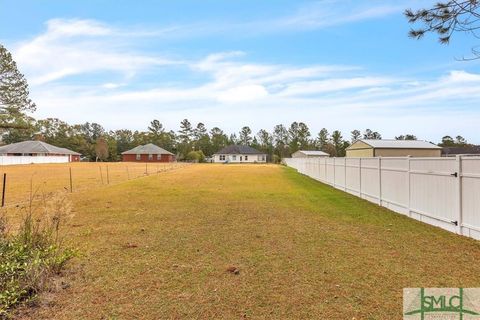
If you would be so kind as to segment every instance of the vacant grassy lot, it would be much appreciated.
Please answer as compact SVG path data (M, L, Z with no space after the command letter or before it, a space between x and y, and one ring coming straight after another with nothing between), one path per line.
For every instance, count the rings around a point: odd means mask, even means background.
M74 191L80 191L110 184L114 184L128 180L177 168L186 165L179 163L150 163L146 165L145 163L126 163L122 162L114 163L88 163L35 164L23 165L0 166L0 180L3 179L3 173L7 174L6 194L5 203L8 207L29 200L31 191L38 196L42 194L60 190L70 190L71 186ZM70 184L70 171L72 176L72 187ZM1 180L0 182L0 193L1 191Z
M480 283L480 243L412 220L314 181L287 168L269 165L194 165L182 169L131 181L96 191L73 194L76 216L68 228L69 238L84 252L71 267L66 286L25 317L35 319L330 319L401 319L402 287L478 287ZM229 267L238 267L239 274L228 272Z

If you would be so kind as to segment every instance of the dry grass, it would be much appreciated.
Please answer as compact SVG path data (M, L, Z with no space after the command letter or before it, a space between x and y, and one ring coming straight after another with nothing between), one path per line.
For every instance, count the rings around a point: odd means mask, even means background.
M72 173L72 183L73 191L79 191L104 186L108 184L114 184L136 178L154 174L183 166L185 164L177 163L152 163L147 165L144 163L79 163L57 164L39 164L4 166L0 166L0 180L3 179L3 174L7 173L7 184L5 205L10 206L29 201L31 191L37 194L42 194L65 190L70 192L70 169ZM0 193L1 191L1 180L0 182Z
M478 287L480 271L480 243L474 240L458 236L407 218L302 176L290 169L271 165L194 165L186 168L105 188L101 193L95 191L73 194L76 214L69 228L70 238L83 253L76 265L82 267L70 276L70 286L54 295L54 299L22 316L33 319L327 319L401 319L402 287Z

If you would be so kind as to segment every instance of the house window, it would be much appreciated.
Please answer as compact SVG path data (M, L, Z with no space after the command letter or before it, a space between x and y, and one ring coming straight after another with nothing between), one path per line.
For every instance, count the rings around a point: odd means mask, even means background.
M161 160L161 154L157 154L157 160Z
M245 161L248 161L248 157L249 156L245 155Z
M236 160L236 155L233 155L232 158L232 160Z
M136 154L136 160L141 160L141 155L140 154Z
M258 157L258 161L265 161L265 155L259 155Z
M148 160L150 161L153 160L153 154L149 154L148 156Z
M220 161L225 161L225 155L220 155L219 157Z

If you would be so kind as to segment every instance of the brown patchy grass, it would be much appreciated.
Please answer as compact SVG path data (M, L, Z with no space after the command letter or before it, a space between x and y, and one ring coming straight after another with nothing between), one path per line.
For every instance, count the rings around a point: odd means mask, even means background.
M480 245L478 241L455 235L410 219L312 180L285 167L270 165L193 165L186 168L105 188L101 192L89 191L72 195L77 215L68 229L69 239L84 253L72 266L68 288L60 290L48 304L42 304L22 317L34 319L330 319L401 319L402 287L479 287ZM231 266L240 270L236 275Z
M80 191L118 183L147 175L150 175L184 166L186 164L176 163L136 163L123 162L113 163L90 163L35 164L27 165L22 165L0 166L0 193L1 191L1 181L5 172L7 176L6 198L5 202L6 206L12 206L29 200L31 191L35 194L40 194L54 192L60 190L70 190L70 168L72 173L72 183L73 191Z

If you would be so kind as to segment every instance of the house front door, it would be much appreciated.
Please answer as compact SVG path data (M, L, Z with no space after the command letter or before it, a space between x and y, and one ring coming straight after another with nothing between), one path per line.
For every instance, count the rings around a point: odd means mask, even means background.
M240 156L240 161L242 161L242 156Z

